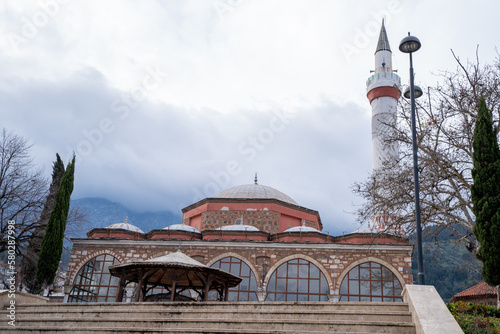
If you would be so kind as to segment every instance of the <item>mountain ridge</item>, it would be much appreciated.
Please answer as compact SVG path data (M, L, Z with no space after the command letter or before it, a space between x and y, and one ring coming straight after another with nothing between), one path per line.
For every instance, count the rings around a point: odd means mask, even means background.
M170 225L182 222L182 216L169 211L153 211L139 212L132 210L121 204L104 198L96 197L86 197L78 199L71 200L71 207L77 207L85 213L86 223L76 230L71 232L70 238L79 238L86 237L86 233L94 228L102 228L117 223L122 223L127 219L128 223L132 224L138 227L146 233L154 229L161 229Z

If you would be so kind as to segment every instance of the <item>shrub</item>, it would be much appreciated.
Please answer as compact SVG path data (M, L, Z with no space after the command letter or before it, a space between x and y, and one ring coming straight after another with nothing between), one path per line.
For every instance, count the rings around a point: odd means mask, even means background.
M455 303L449 303L446 305L462 329L467 334L481 334L500 333L500 310L492 306L470 303L459 302Z

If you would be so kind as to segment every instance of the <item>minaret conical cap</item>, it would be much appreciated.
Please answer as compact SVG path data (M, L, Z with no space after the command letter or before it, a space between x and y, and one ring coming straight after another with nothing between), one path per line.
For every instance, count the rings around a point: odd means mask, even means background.
M378 42L376 51L374 52L376 53L379 51L386 50L392 52L390 48L389 42L387 37L386 28L385 30L384 20L382 20L382 24L381 28Z

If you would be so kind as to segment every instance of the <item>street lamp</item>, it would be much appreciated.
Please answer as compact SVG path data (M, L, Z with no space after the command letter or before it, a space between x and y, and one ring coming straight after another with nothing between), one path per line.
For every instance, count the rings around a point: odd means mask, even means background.
M420 97L423 95L423 91L422 90L419 86L415 85L414 86L414 90L415 98L419 98ZM403 95L406 99L410 99L411 97L411 91L410 87L407 87L407 88L403 94Z
M410 59L410 89L404 92L404 96L411 99L411 114L412 132L413 152L414 174L415 200L416 221L417 235L417 252L418 272L417 276L419 285L424 285L425 283L423 268L422 243L422 232L420 212L419 185L417 148L416 127L416 123L415 98L422 96L423 92L419 87L414 85L414 77L412 57L412 53L420 49L421 43L417 37L411 36L409 32L407 37L400 41L399 50L404 53L409 53Z

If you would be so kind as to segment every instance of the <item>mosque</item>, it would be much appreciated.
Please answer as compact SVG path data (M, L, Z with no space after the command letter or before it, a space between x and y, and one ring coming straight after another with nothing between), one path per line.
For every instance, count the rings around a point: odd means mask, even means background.
M406 284L412 284L411 259L413 248L399 231L385 228L385 224L391 216L375 215L370 226L345 235L333 236L322 232L323 227L319 212L303 206L281 191L259 183L256 175L253 183L232 187L212 197L203 199L182 209L182 222L146 233L127 221L89 231L86 238L73 239L73 247L64 288L66 303L138 301L223 300L238 301L314 301L337 302L341 301L402 302L401 294ZM373 171L379 169L384 160L393 158L397 153L397 147L383 146L383 137L387 132L387 124L395 120L396 107L401 93L401 80L392 68L392 55L383 21L375 54L375 68L367 82L367 96L372 107Z

